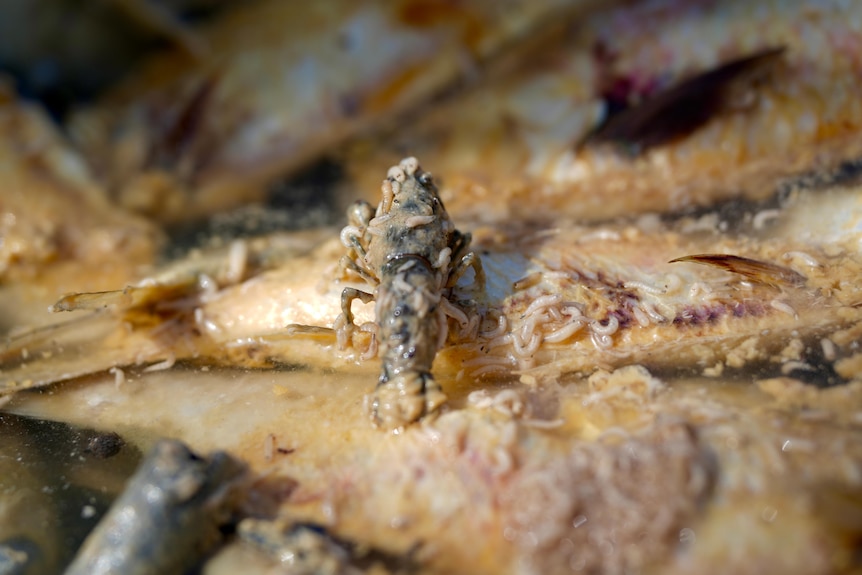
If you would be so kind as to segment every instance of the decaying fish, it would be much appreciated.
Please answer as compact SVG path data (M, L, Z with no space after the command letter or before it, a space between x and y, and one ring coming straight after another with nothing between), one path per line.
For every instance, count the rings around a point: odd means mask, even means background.
M411 49L381 63L367 56L401 24L357 28L384 31L360 49L362 67L327 69L322 83L291 82L308 105L287 105L283 70L314 69L335 61L333 35L271 17L279 42L300 44L263 60L242 41L224 42L225 67L176 61L179 76L140 75L74 126L98 172L125 203L146 211L168 198L166 220L208 212L258 189L265 177L321 152L345 163L352 188L372 194L392 159L415 153L441 173L440 196L482 260L486 290L474 300L467 278L438 301L464 311L436 346L433 366L408 364L407 374L430 373L449 400L434 415L393 435L369 427L362 400L373 391L381 363L369 360L382 329L376 307L349 300L371 282L396 285L397 274L384 274L388 242L370 232L376 213L360 204L342 242L334 228L314 232L322 244L292 251L275 241L265 259L243 238L211 257L183 259L173 268L102 287L75 287L51 308L72 321L12 334L0 350L0 384L6 411L74 423L93 421L142 443L166 430L200 450L230 450L263 478L248 488L269 521L250 533L276 554L310 551L311 568L353 569L337 540L405 559L420 573L764 573L843 573L859 570L862 527L862 353L862 251L858 7L838 0L698 3L651 0L603 7L579 22L541 28L528 48L519 43L493 75L415 114L389 134L384 123L444 83L446 73L398 76L417 62ZM635 134L645 145L637 157L577 143L606 116L612 98L631 105L659 98L682 79L700 76L777 45L786 49L761 61L769 73L744 106L718 106L704 123L664 141L662 121ZM278 566L236 540L206 566L207 573L266 572ZM289 8L267 1L243 7L199 37L218 40ZM435 323L407 314L408 334L427 344ZM341 151L328 147L366 128L367 120L378 135ZM334 16L326 11L323 28L373 13L352 6ZM494 45L514 29L534 29L532 20L477 37ZM343 327L313 330L306 339L287 333L289 324ZM422 280L397 286L403 296L437 270L414 263ZM296 524L321 525L321 535L276 528ZM399 230L434 225L410 213ZM356 78L373 93L357 107L355 96ZM292 67L283 56L302 52L311 64ZM365 114L374 94L382 94L381 115ZM449 20L431 19L434 39ZM396 4L429 14L428 3ZM432 244L441 259L448 245Z
M198 457L179 441L163 440L155 445L124 491L85 542L66 573L86 575L117 573L143 574L182 573L194 566L223 538L219 528L230 521L244 490L246 467L224 452L214 453L207 458Z
M77 140L86 152L102 182L115 191L120 203L162 220L175 221L212 213L263 195L269 182L317 157L328 148L374 124L387 123L398 114L451 85L512 43L523 39L548 18L579 11L590 2L517 1L500 10L498 3L476 0L454 4L435 4L420 0L364 5L343 1L320 4L287 4L274 0L238 4L220 18L195 30L195 37L205 49L196 58L183 48L151 58L129 81L111 92L98 106L78 112L71 124Z
M221 446L241 455L261 475L290 485L267 509L295 521L321 524L335 537L413 560L418 572L527 573L565 572L573 563L600 572L641 569L657 564L672 573L737 571L750 574L777 565L796 575L845 570L860 505L842 489L859 485L862 455L856 424L862 392L860 381L823 390L786 376L752 384L750 380L662 377L636 365L612 371L600 370L588 379L542 387L472 382L470 389L450 392L450 401L458 407L396 436L373 430L359 407L374 372L356 373L257 370L181 369L132 376L118 388L110 375L44 393L18 394L9 408L61 419L98 420L106 426L155 427L171 430L203 451ZM220 554L212 573L267 572L274 567L235 545ZM728 522L737 528L728 536ZM798 543L788 550L788 538Z
M733 548L722 528L730 520L747 540L758 541L734 567L776 560L795 573L823 572L839 563L858 506L841 504L819 486L826 480L850 487L862 481L862 456L850 430L857 420L860 392L855 347L861 328L859 187L819 185L781 193L774 203L735 211L732 235L720 212L589 225L566 223L552 229L516 224L472 229L487 279L482 322L476 335L451 332L432 369L454 408L397 436L372 432L359 408L379 366L360 358L371 334L356 330L357 348L339 350L335 333L308 340L284 335L287 324L333 325L341 313L342 283L331 281L345 249L337 234L310 254L287 258L272 270L250 270L234 283L189 283L179 298L157 282L140 286L131 306L116 294L65 299L90 308L109 300L113 306L83 319L57 343L56 333L4 349L3 383L31 378L40 384L62 377L58 362L70 361L86 374L116 366L115 374L61 387L53 394L18 393L10 408L61 418L98 418L106 424L153 426L145 404L160 412L159 422L206 449L229 445L261 471L296 482L282 502L285 514L325 525L339 538L364 542L392 554L413 557L424 568L450 571L551 573L579 565L598 571L621 571L669 561L681 573L689 563L705 569ZM307 365L334 370L229 372L219 377L215 363L249 366ZM825 363L835 368L843 385L821 390L801 382ZM743 366L756 366L761 380L728 396L726 379ZM95 322L110 329L110 337L94 338L83 357L73 346ZM168 359L202 363L208 371L183 368L144 372L135 363L158 365ZM720 254L737 268L729 271L695 261L704 254ZM801 543L791 554L780 555L781 540L767 535L777 530ZM691 384L654 375L681 372L706 376ZM357 325L375 320L371 306L354 306ZM159 323L171 307L186 313L182 322ZM828 500L829 517L815 511L814 496ZM750 409L753 393L764 402L765 415ZM826 544L817 534L835 533ZM737 272L742 261L749 276Z
M456 230L440 199L430 173L421 169L417 159L411 157L390 168L383 184L383 198L375 211L370 204L360 201L348 212L349 225L341 232L342 241L350 253L340 261L346 271L359 275L375 289L373 294L350 287L344 289L341 298L342 311L335 323L341 348L351 339L355 326L351 309L353 301L358 299L366 303L376 299L374 332L371 346L378 345L383 365L377 388L370 399L371 416L375 424L389 429L402 427L437 409L445 400L445 395L431 374L431 367L438 349L445 343L448 333L448 317L463 318L463 327L468 328L466 314L448 301L454 286L468 268L473 268L478 289L483 289L485 280L480 260L469 248L471 237Z
M732 197L763 201L782 180L811 169L828 170L862 155L862 111L856 103L859 86L858 35L862 13L838 0L776 0L760 3L756 12L743 0L731 0L718 3L683 4L671 1L652 1L598 10L559 33L546 35L547 48L538 55L527 52L522 60L454 99L422 112L409 130L388 130L372 143L361 142L346 151L348 169L358 190L371 190L378 177L376 167L407 150L447 177L441 185L441 197L456 220L494 223L528 218L552 226L562 216L581 221L597 221L643 213L676 211L709 206ZM663 137L685 111L668 103L669 112L638 128L629 124L628 145L656 142L634 157L601 147L576 148L609 114L609 100L619 100L639 110L684 79L706 75L753 57L733 82L712 86L694 108L714 111L704 124L673 139ZM755 72L768 72L758 85L742 81ZM708 102L716 94L723 96L713 107Z
M223 353L232 354L218 342L213 341L211 351L203 351L215 328L202 314L201 306L229 285L234 285L308 251L331 231L323 229L285 235L275 234L265 238L234 241L223 247L190 254L187 258L165 266L154 275L122 289L94 293L68 294L49 308L54 312L77 311L84 314L67 322L24 330L9 338L8 347L0 351L4 372L19 360L28 366L29 376L17 381L21 387L40 386L49 372L60 373L64 379L91 373L93 368L110 369L130 365L129 345L136 350L131 364L149 363L153 369L169 368L179 359L191 357L214 357ZM50 359L51 366L40 375L32 362L43 350L42 359ZM116 371L118 380L122 379L122 371Z
M806 361L801 351L785 358L782 351L792 340L820 339L854 324L860 317L860 293L854 282L862 264L858 250L857 193L852 189L828 189L794 196L781 208L753 209L750 216L752 235L726 235L711 216L662 222L654 218L596 226L567 225L549 231L516 225L474 230L487 279L479 330L452 331L435 364L444 388L459 374L468 381L477 377L515 372L530 378L554 378L567 373L590 373L597 365L612 368L636 361L655 368L688 367L702 370L719 366L738 367L757 361ZM155 282L134 288L131 301L116 294L71 297L56 309L90 308L109 301L113 306L79 323L18 336L4 347L2 379L4 393L89 373L143 364L163 369L182 359L254 366L294 363L344 367L362 359L359 349L337 350L337 337L323 332L317 340L300 341L284 332L289 324L335 325L344 310L339 303L343 284L318 279L332 277L331 269L338 265L343 247L336 237L307 256L292 259L238 283L188 283L180 290ZM761 280L707 266L667 262L719 250L727 261L756 265ZM842 214L843 220L809 221L819 209ZM369 308L354 310L357 325L376 321ZM370 345L371 334L357 330L358 346ZM388 253L371 253L385 262Z
M104 190L96 183L79 153L68 144L43 110L33 104L21 102L6 85L0 84L0 283L45 274L53 267L59 269L58 283L75 274L75 267L89 267L89 282L95 290L101 275L106 280L125 281L137 272L136 266L152 263L162 234L150 223L117 209L110 203ZM93 271L101 268L102 274Z

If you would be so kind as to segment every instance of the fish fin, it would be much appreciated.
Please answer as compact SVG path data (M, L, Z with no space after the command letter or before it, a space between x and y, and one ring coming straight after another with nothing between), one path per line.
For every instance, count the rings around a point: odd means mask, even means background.
M584 140L578 147L610 144L635 156L650 148L666 144L690 134L715 116L735 108L734 101L739 93L773 68L785 52L785 47L768 48L736 59L683 80L648 98L641 104L625 108L611 115Z
M112 307L127 307L133 302L127 289L98 292L85 292L66 294L48 309L53 313L60 312L86 310L97 310Z
M321 326L316 326L300 324L290 324L286 326L284 334L285 337L300 337L319 338L326 339L335 337L336 331L334 329Z
M690 262L719 268L729 272L741 275L753 282L778 287L783 286L800 287L806 283L806 277L792 269L772 263L734 255L722 254L696 254L673 259L668 263Z

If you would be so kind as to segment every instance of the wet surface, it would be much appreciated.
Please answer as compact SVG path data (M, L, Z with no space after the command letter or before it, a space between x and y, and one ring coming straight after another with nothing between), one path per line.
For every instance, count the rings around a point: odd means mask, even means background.
M13 556L18 554L19 565L4 573L45 573L56 572L69 561L86 536L98 521L138 464L141 454L137 447L125 443L119 435L61 423L20 416L8 413L0 413L0 432L4 438L0 450L0 555Z

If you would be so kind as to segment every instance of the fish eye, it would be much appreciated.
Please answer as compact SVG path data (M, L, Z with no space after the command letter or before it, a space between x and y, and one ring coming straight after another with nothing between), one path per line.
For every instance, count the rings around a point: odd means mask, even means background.
M424 186L428 186L432 184L433 180L432 175L428 172L423 172L418 176L418 180L420 184Z

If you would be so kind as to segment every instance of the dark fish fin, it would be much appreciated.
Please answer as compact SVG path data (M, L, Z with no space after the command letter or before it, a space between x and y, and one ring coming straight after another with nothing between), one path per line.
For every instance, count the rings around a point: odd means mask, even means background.
M710 70L681 81L636 106L627 108L611 116L584 140L581 145L611 144L634 155L653 147L662 145L690 134L716 115L726 111L732 105L733 97L740 89L771 69L780 59L786 50L783 46L763 50L731 61Z
M164 118L156 118L156 125L162 128L156 132L157 136L151 144L149 156L146 163L146 168L173 168L187 152L191 151L200 134L207 113L211 111L213 97L220 80L220 70L205 75L187 96L176 104Z
M753 282L777 287L784 286L798 287L804 285L808 278L789 268L767 262L739 256L722 254L698 254L673 259L668 263L685 262L691 262L716 267L734 273L742 275Z

